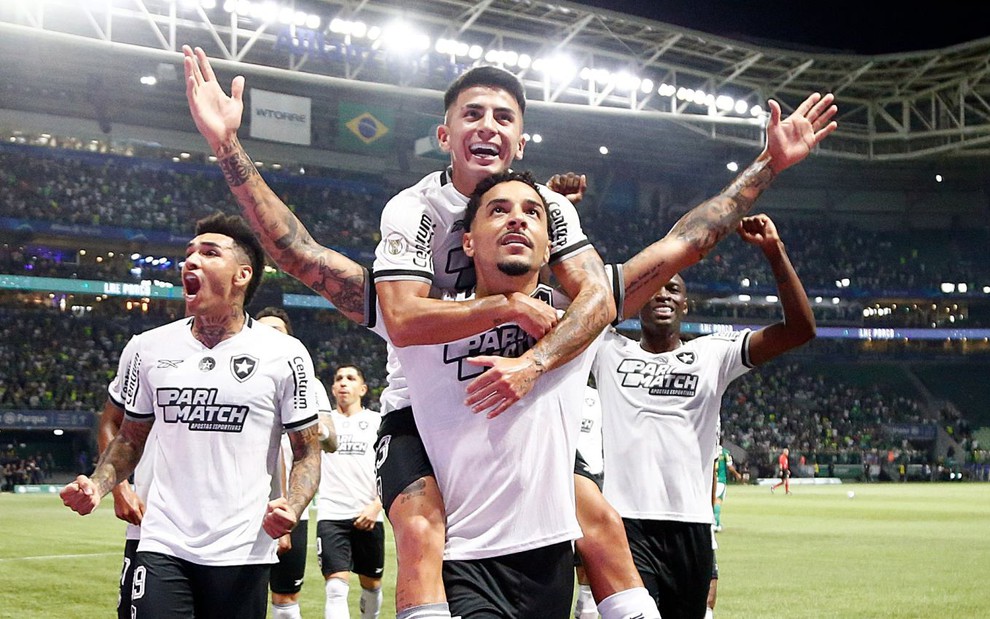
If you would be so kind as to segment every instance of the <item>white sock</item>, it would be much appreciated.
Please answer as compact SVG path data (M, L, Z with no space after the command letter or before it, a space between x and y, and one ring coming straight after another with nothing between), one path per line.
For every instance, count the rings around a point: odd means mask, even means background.
M706 606L706 610L705 619L713 619L714 617L714 613L712 608Z
M396 619L451 619L449 608L447 603L435 603L415 606L407 608L397 613Z
M280 604L272 603L272 619L302 619L300 608L298 603Z
M374 589L368 589L362 588L362 592L360 598L360 605L361 619L378 619L381 607L383 597L381 587Z
M604 619L628 619L634 617L642 617L646 619L660 619L660 614L655 603L644 586L618 592L602 600L598 605L598 611Z
M574 613L575 619L598 619L598 612L596 604L594 600L590 585L579 585L578 593Z
M325 614L325 619L349 619L348 599L349 587L349 582L339 578L331 578L326 581L325 589L326 591Z

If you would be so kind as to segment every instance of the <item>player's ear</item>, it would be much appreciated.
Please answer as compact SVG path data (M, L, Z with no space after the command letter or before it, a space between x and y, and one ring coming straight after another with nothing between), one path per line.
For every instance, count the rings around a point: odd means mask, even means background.
M234 282L235 286L241 286L246 288L250 282L253 274L253 267L249 264L241 264L236 272L234 276Z
M438 144L442 152L449 153L451 152L450 139L450 134L449 129L446 124L442 124L437 127L436 134Z
M524 149L527 142L526 135L521 132L519 139L516 149L515 156L514 158L518 160L522 160L524 155Z
M462 247L465 253L468 257L473 258L474 254L473 239L470 232L465 232L462 239Z

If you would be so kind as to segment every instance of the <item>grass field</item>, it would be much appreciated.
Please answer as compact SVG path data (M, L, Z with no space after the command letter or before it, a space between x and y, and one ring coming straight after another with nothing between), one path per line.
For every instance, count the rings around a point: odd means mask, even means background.
M990 571L990 537L987 533L990 510L990 484L845 485L839 486L795 486L793 496L771 495L765 487L730 487L723 514L724 531L719 535L720 585L717 618L974 618L987 616L987 576ZM4 495L0 495L0 618L103 618L113 616L124 524L115 520L108 504L84 519L62 507L56 495ZM303 617L317 619L323 614L323 587L311 543L302 603ZM389 541L382 619L394 618L392 603L395 569ZM351 580L351 607L356 617L358 582Z

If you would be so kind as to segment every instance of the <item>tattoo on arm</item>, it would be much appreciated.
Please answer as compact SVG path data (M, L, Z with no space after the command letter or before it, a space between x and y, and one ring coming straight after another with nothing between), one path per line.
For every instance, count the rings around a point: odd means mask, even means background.
M700 260L718 242L734 231L741 218L751 209L754 202L773 180L774 174L767 159L759 159L751 165L717 196L710 199L684 215L671 230L670 234L694 248Z
M288 491L287 500L297 516L301 516L311 501L319 485L320 477L320 458L319 431L317 423L298 431L292 431L288 432L293 455L293 463L288 482Z
M238 140L234 139L220 148L218 154L218 163L224 175L226 182L232 187L239 187L255 176L260 176L253 162L241 146Z
M609 322L610 318L608 308L610 294L606 276L596 252L585 252L586 256L579 266L587 275L588 281L556 326L536 344L532 350L532 359L542 372L553 369L570 360L587 347Z
M93 482L97 485L100 496L104 496L123 480L127 479L141 458L147 438L154 422L136 422L125 419L121 426L120 430L104 451L91 478Z

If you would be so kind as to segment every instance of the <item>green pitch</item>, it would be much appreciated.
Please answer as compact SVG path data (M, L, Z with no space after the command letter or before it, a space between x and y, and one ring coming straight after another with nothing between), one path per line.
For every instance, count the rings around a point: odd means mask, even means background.
M835 486L793 486L792 496L771 495L767 488L730 486L723 512L724 531L718 535L721 578L716 617L727 618L973 618L986 616L986 586L983 580L990 551L990 536L986 536L990 484L848 485ZM113 615L125 525L114 518L109 502L84 519L63 508L57 496L2 494L0 500L0 589L3 593L0 618L105 618ZM323 589L312 543L301 605L304 618L317 619L323 615ZM394 556L388 541L382 619L393 618ZM351 579L351 609L357 617L358 581Z

